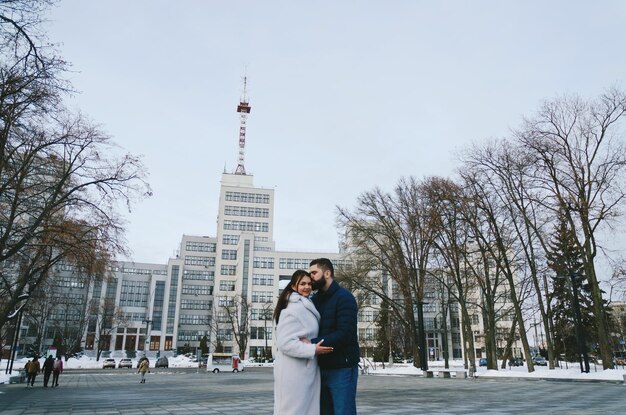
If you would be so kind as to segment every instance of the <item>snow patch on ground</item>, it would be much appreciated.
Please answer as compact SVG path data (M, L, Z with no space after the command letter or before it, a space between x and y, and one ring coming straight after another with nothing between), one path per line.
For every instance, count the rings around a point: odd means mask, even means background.
M495 370L488 370L483 367L478 367L476 375L483 378L513 378L546 379L566 379L582 381L589 380L600 380L625 381L626 369L622 366L612 370L603 370L601 366L592 364L590 373L581 373L578 365L569 363L567 368L557 368L553 370L540 366L535 366L535 372L529 374L526 366ZM391 365L378 362L374 363L365 361L366 373L378 375L423 375L422 371L409 363L395 363ZM65 369L101 369L104 357L98 361L94 358L83 356L79 358L71 358L63 364ZM15 361L13 367L13 375L5 374L7 360L3 360L0 364L0 384L9 382L9 378L18 374L19 370L23 368L28 359L24 358ZM198 364L188 357L181 355L168 358L170 368L195 368ZM429 362L429 368L434 371L445 368L443 361ZM450 370L463 370L463 362L459 360L450 361ZM270 364L249 364L249 366L273 366ZM131 359L133 363L133 368L136 368L138 359ZM154 367L156 359L150 359L150 366ZM118 364L120 358L114 358ZM248 364L244 360L244 365Z

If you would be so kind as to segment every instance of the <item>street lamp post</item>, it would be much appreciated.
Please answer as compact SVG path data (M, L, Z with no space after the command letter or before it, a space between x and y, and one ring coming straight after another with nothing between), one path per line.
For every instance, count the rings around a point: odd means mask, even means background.
M152 320L146 319L142 321L146 324L146 331L144 343L144 354L147 354L148 347L150 339L149 332L149 326L151 322L152 324Z
M422 301L418 301L418 320L419 346L421 370L424 371L428 370L428 366L426 344L426 337L424 324L423 305L426 304Z
M590 369L589 364L589 360L585 343L584 334L582 327L582 320L579 301L578 290L576 284L576 277L581 276L581 274L576 272L571 272L569 275L571 281L573 296L573 302L575 317L575 324L577 343L579 354L579 358L581 373L589 373Z

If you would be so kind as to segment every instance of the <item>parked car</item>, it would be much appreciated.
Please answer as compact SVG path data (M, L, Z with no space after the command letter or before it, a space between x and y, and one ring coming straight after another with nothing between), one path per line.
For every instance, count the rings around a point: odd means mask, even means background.
M544 357L538 356L533 358L533 364L540 366L547 366L547 361Z
M164 367L164 368L168 368L169 366L168 358L164 356L163 356L158 359L157 360L155 364L155 368Z
M519 357L514 357L516 358L512 358L509 362L509 365L512 366L523 366L523 359Z
M104 359L103 364L103 369L108 368L116 369L116 363L115 359L111 358L106 358L108 359Z
M487 358L480 358L479 362L479 366L486 366L488 365L488 361Z
M118 368L132 368L132 362L130 358L124 358L122 359L121 359L118 365Z

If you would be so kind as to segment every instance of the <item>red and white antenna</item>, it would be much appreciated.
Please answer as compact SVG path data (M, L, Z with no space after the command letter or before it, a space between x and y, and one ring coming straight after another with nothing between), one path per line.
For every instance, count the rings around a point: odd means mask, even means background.
M244 164L245 147L246 135L246 123L247 117L251 110L251 107L249 106L247 94L247 78L248 77L244 76L244 84L243 95L237 108L237 111L240 115L239 149L238 164L234 174L246 175Z

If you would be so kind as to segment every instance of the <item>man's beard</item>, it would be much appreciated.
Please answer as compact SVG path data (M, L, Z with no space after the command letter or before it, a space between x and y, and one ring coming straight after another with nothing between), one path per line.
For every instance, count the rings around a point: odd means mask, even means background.
M311 285L313 290L317 291L323 288L325 284L325 280L323 276L321 279L317 280L313 280Z

